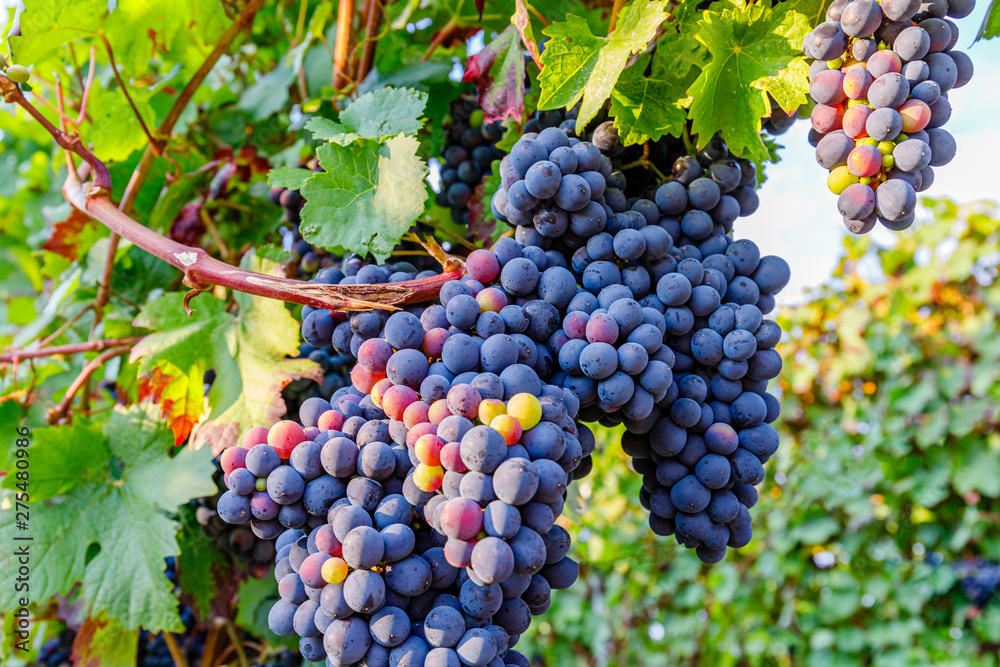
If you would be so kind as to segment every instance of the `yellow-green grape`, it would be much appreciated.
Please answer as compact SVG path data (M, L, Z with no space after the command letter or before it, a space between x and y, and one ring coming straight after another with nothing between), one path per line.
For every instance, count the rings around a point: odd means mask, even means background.
M830 69L839 69L843 64L843 59L842 57L830 61L829 60L827 64Z
M0 54L0 69L6 69L8 65L8 62L5 56L1 53Z
M908 135L902 133L893 139L894 143L898 144L899 143L908 139Z
M848 187L859 182L859 178L850 172L847 166L840 166L832 170L829 174L827 184L829 189L835 194L839 195Z
M884 155L891 155L896 145L894 141L882 141L877 146L880 152Z
M477 128L481 127L483 123L484 119L484 112L480 109L475 109L470 115L469 119L469 123L470 127Z
M7 67L6 74L9 79L20 84L27 83L30 77L28 69L20 65L13 64Z
M866 137L858 140L857 139L856 146L866 145L875 146L879 143L876 140L870 137Z
M865 185L870 185L872 181L872 177L863 177L859 179L859 183Z
M891 169L894 165L894 159L893 155L889 154L890 155L883 155L882 160L882 166L886 169Z
M861 99L856 100L852 99L847 101L847 108L850 108L861 105L869 106L868 101Z

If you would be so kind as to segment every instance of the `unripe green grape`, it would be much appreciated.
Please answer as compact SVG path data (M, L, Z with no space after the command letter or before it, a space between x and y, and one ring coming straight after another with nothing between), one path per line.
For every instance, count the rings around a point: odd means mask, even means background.
M6 74L9 79L20 84L27 83L30 77L28 69L20 65L13 64L8 67L6 71Z
M484 112L480 109L476 109L470 114L469 119L469 126L475 128L481 127L484 121Z
M840 166L830 172L827 183L830 190L835 194L839 195L849 186L859 182L859 178L850 172L846 166Z
M5 56L1 53L0 54L0 69L6 69L8 65L8 62Z

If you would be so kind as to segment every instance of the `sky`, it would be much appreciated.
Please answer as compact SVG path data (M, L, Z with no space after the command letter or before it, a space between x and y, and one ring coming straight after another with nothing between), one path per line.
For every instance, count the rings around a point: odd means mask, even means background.
M766 168L767 180L758 191L761 206L753 216L739 219L735 225L735 236L753 240L764 254L780 255L790 263L792 276L790 284L777 298L778 305L794 305L804 301L804 289L820 284L830 277L842 249L841 240L847 233L837 209L837 197L826 188L827 172L815 162L814 151L807 140L810 123L804 119L777 140L786 147L780 151L781 161ZM957 155L949 165L935 169L935 184L919 196L934 198L949 198L962 203L978 200L1000 200L1000 171L996 166L1000 151L1000 38L971 44L980 27L989 2L980 0L974 14L957 21L961 32L957 48L970 54L975 67L975 75L967 85L948 94L954 113L944 129L954 134L957 144ZM878 243L891 244L895 234L878 224L871 234ZM916 226L922 223L919 211Z

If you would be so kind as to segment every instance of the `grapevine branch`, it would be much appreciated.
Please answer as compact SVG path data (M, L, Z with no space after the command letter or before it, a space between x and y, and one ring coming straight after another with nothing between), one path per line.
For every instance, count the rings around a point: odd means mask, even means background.
M69 387L60 403L46 414L49 424L56 424L63 420L69 412L70 406L75 395L88 381L92 374L106 362L112 358L126 354L131 350L132 345L122 345L107 350L86 364L81 372Z
M101 351L113 347L117 347L136 344L142 337L130 337L132 338L93 340L77 343L39 348L31 350L16 350L0 354L0 363L15 362L19 360L87 352Z
M84 185L75 170L69 169L63 189L64 196L71 205L107 227L115 234L184 272L184 283L193 289L189 297L215 285L259 296L331 310L362 310L377 309L394 310L403 305L431 300L436 297L443 283L464 276L464 264L459 258L447 258L442 274L428 278L383 285L326 285L299 281L262 274L232 266L216 259L200 248L186 246L169 239L135 221L110 200L111 178L107 166L84 146L75 133L67 133L56 127L24 97L17 85L0 73L0 91L6 101L20 106L49 132L59 146L76 154L86 162L93 174L92 183ZM186 87L158 131L166 136L198 86L194 78ZM233 37L252 16L263 0L255 0L230 29ZM140 165L129 184L130 191L136 192L143 176ZM213 62L211 57L198 72L207 74ZM216 50L224 46L221 41Z

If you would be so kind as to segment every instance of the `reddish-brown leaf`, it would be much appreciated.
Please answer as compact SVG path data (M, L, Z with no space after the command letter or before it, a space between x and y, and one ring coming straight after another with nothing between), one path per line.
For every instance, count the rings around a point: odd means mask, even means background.
M147 399L160 407L161 413L174 435L175 446L179 446L186 440L205 412L205 402L203 382L203 372L199 367L195 367L190 375L185 375L171 365L163 364L139 378L138 395L140 401Z
M79 250L77 245L81 232L89 225L97 225L92 219L77 209L73 209L65 220L56 222L51 236L44 244L45 249L73 261L78 258Z
M484 112L484 120L488 123L513 118L520 123L523 114L525 89L524 78L524 59L522 54L520 32L516 26L512 25L507 28L482 50L468 60L463 78L464 82L474 82L477 88L479 102Z
M108 619L105 613L95 617L88 617L80 627L72 644L71 657L72 664L76 667L118 667L134 663L136 653L138 646L138 629L127 631L118 621Z

